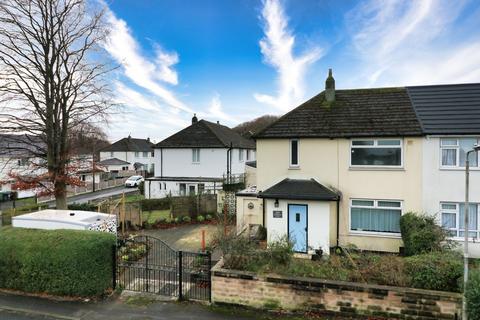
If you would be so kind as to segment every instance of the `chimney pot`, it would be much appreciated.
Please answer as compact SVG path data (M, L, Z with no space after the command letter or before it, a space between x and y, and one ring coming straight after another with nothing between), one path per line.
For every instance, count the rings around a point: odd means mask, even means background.
M192 118L192 124L194 124L198 122L198 117L197 119L195 112L194 115Z
M334 102L335 100L335 81L332 74L332 70L330 67L329 72L329 73L325 83L325 98L327 102Z

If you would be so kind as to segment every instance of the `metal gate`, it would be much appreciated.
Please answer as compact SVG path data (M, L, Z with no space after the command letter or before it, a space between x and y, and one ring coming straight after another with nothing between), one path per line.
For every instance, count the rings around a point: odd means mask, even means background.
M211 295L211 277L210 273L211 265L211 256L209 252L199 253L174 250L160 239L154 237L141 235L120 240L117 247L117 256L116 261L117 267L116 284L126 290L155 293L180 299L203 300L210 301Z

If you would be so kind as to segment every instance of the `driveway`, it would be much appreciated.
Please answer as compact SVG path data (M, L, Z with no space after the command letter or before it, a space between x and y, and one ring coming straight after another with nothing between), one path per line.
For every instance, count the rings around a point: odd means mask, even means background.
M201 225L203 224L196 225L186 225L168 229L158 229L142 230L141 233L147 235L155 237L162 240L174 249L178 250L194 252L201 250L202 231L205 231L206 243L208 244L217 230L218 226L214 225Z

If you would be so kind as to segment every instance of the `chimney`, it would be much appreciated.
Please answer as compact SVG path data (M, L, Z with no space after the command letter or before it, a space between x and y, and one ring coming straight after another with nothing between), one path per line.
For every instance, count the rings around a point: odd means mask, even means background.
M325 83L325 98L328 103L331 103L335 101L335 81L332 75L332 69L329 69L329 73Z
M148 141L146 142L150 142L150 138L148 136L146 140Z
M220 124L220 122L221 121L217 120L217 124Z
M192 118L192 125L198 122L198 117L197 119L196 114L194 114L194 116Z

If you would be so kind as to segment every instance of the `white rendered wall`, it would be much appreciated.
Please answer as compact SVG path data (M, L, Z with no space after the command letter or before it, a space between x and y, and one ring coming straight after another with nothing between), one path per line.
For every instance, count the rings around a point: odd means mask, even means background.
M424 139L423 158L423 208L426 213L436 216L439 223L441 222L440 205L441 202L455 202L460 203L465 201L465 168L455 169L445 169L441 167L440 137L427 137ZM470 174L470 202L475 203L480 203L480 170L477 168L472 168ZM471 257L480 258L480 244L477 239L476 243L470 242L469 248Z
M307 223L308 233L307 239L308 241L307 246L309 249L316 249L321 248L325 254L329 254L330 242L329 232L330 226L330 206L329 202L323 201L279 200L279 207L275 209L274 204L275 200L271 199L266 199L265 203L266 209L265 215L266 225L268 232L268 240L269 242L277 240L288 233L288 204L304 204L308 206L308 225ZM273 218L273 210L278 210L282 211L282 218Z
M216 187L217 191L222 188L221 183L205 182L183 181L162 181L150 180L146 179L145 182L145 190L144 192L147 199L163 198L171 194L173 196L180 196L180 184L186 184L186 195L188 195L190 186L195 187L195 193L199 192L198 191L198 184L204 184L205 188L205 192L213 193L213 188Z
M115 158L125 161L130 162L129 170L134 170L134 163L138 162L144 164L148 165L147 170L150 170L152 162L154 164L154 158L151 151L147 152L147 157L143 157L143 152L139 152L137 157L134 152L129 152L121 151L119 152L113 152L113 157L111 152L100 152L100 160ZM115 170L117 169L109 169L109 171Z

